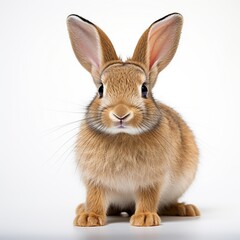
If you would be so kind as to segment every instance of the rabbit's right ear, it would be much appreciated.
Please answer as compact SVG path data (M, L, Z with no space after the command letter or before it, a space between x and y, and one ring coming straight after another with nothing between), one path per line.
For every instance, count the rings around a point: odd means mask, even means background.
M89 21L79 16L75 15L70 15L67 19L68 30L73 50L78 60L84 68L92 74L95 83L98 83L102 67L107 63L113 61L120 60L117 56L114 48L111 42L105 33L99 28L95 25Z

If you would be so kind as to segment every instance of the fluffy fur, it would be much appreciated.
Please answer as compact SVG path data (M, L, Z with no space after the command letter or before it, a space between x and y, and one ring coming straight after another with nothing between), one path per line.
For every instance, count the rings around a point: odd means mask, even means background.
M199 216L199 210L193 205L178 204L178 199L186 190L193 181L198 166L198 149L192 132L177 112L171 108L154 100L151 91L156 81L158 73L170 62L176 52L182 25L182 18L180 14L171 14L155 22L144 32L137 45L132 58L124 62L117 58L115 51L109 39L103 31L92 23L75 15L70 15L67 22L73 49L79 61L92 75L97 88L103 87L103 95L97 94L88 107L85 120L81 125L77 143L77 163L87 190L86 203L80 204L77 209L74 224L78 226L98 226L106 224L106 215L119 214L124 211L132 215L130 222L135 226L154 226L160 224L160 215ZM143 84L147 89L147 93L143 96Z

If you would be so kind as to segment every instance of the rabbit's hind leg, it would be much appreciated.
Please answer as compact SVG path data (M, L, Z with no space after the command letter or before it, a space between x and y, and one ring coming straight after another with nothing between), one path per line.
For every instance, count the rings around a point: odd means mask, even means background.
M177 204L172 204L168 206L165 207L159 211L159 214L162 216L186 216L193 217L200 216L200 212L198 208L195 205L191 204L179 203L175 203Z

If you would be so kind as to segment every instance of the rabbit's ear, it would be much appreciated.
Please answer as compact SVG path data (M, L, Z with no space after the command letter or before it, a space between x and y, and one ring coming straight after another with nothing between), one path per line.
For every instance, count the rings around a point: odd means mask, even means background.
M151 25L143 34L140 39L136 47L133 55L132 60L143 63L149 72L155 72L154 76L159 73L163 69L166 67L173 57L176 51L179 42L182 26L183 19L181 15L177 13L172 14L168 15L163 18L158 20Z
M75 15L70 15L67 19L68 30L72 46L75 54L78 60L85 69L91 73L95 81L98 81L101 69L105 63L112 61L119 60L117 56L114 48L111 42L107 36L102 30L92 23L85 19L79 16Z

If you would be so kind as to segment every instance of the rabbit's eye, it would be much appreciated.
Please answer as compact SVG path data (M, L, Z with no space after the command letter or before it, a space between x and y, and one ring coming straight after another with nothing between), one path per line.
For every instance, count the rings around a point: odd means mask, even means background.
M142 96L143 98L147 98L148 89L147 88L144 82L141 88Z
M104 88L102 83L98 90L99 96L100 99L101 97L102 99L103 95Z

